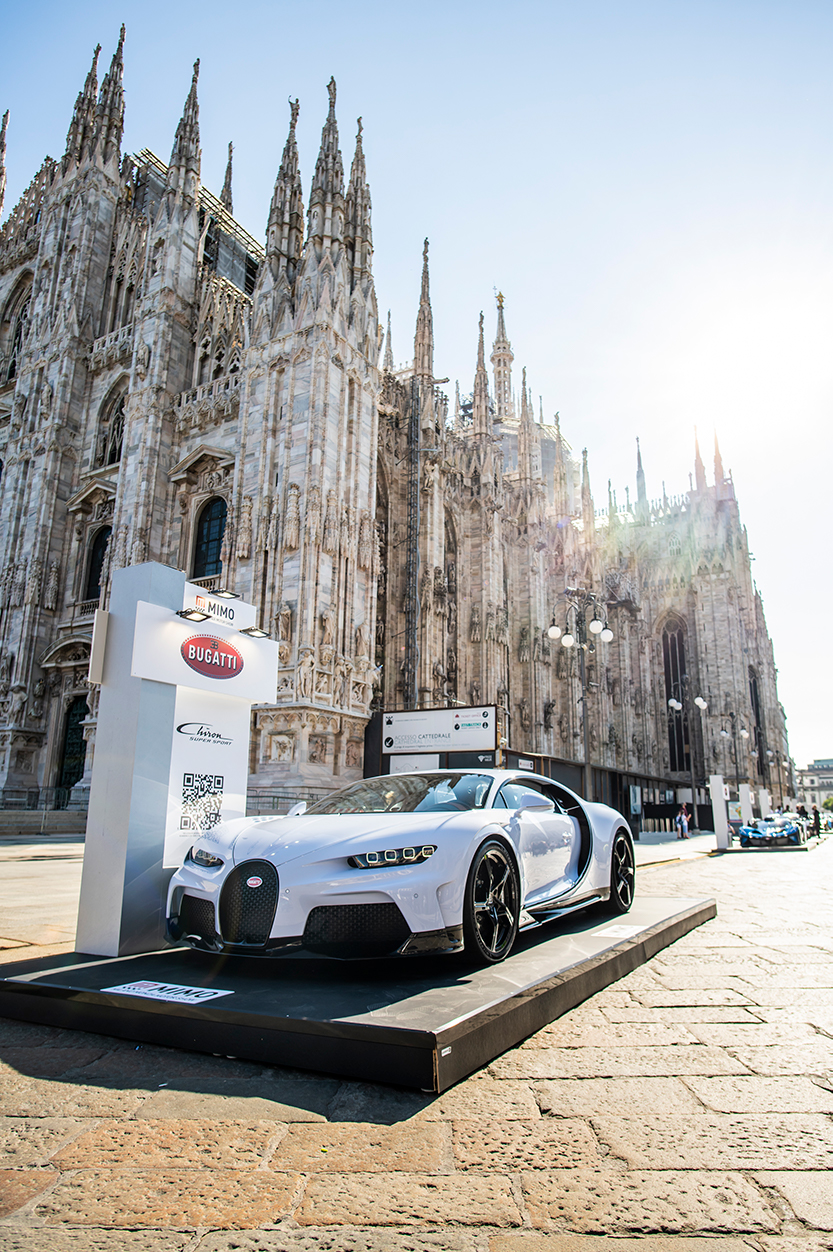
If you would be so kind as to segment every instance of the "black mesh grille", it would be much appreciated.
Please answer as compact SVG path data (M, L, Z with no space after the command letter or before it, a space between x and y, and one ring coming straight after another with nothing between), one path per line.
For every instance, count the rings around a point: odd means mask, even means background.
M396 951L410 935L410 929L398 907L392 903L367 904L314 907L308 917L303 938L304 946L309 950L326 955L361 957L381 956Z
M268 940L276 912L278 893L278 876L273 864L264 861L254 860L242 864L231 871L222 888L219 907L219 916L222 939L226 944L264 947Z
M182 937L196 935L207 941L211 942L216 938L214 905L210 900L199 898L185 894L181 898L179 913L179 921Z

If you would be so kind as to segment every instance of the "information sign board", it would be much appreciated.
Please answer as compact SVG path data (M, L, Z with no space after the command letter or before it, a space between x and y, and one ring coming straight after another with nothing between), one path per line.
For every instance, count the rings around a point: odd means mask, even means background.
M417 710L402 712L384 712L382 720L382 754L402 754L492 750L496 748L497 723L496 706L474 706L465 708Z

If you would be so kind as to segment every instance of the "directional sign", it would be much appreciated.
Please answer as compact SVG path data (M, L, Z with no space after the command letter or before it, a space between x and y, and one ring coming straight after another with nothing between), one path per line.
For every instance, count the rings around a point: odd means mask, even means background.
M496 707L484 705L452 709L415 710L406 712L384 712L382 720L382 750L383 754L454 752L465 751L493 751L496 747L497 726Z

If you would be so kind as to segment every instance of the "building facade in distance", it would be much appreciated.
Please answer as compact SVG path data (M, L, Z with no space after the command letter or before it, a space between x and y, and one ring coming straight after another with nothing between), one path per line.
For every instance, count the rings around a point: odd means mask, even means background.
M107 602L113 570L149 559L173 565L207 587L226 585L258 606L261 622L279 641L280 679L253 714L251 788L327 788L363 774L365 730L373 708L495 703L507 747L562 763L567 775L589 745L595 795L621 803L628 781L654 802L712 773L770 788L772 755L788 760L784 713L778 701L774 660L732 483L716 447L711 484L697 448L690 491L650 500L637 449L635 497L596 508L586 450L578 460L561 429L536 418L524 372L519 389L501 297L487 371L483 316L473 340L473 389L450 406L436 377L426 242L412 360L398 369L380 326L372 270L371 203L359 124L349 176L345 174L336 121L334 84L306 204L295 135L296 101L270 207L264 247L233 217L231 163L219 198L201 184L196 66L167 165L147 149L132 157L122 153L124 33L99 88L97 54L73 110L65 154L45 162L0 229L0 783L8 803L83 800L94 752L97 693L86 684L92 615ZM548 635L550 625L568 626L566 591L592 592L613 640L589 639L584 700L576 653ZM0 140L0 199L5 184L6 118Z

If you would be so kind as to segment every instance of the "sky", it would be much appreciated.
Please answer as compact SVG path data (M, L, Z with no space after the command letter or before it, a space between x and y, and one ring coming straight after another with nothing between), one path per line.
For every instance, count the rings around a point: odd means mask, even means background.
M649 498L688 490L696 426L710 479L715 431L734 481L771 633L796 764L833 755L833 684L826 632L833 620L833 583L829 571L833 309L833 5L827 0L514 0L292 4L202 0L16 4L3 0L4 62L0 109L9 108L7 214L46 154L61 156L73 104L98 41L103 74L125 21L126 151L150 148L167 161L196 56L201 58L199 91L203 182L219 194L229 139L234 142L234 216L261 239L288 123L288 96L299 97L301 173L308 191L327 107L326 82L335 75L340 136L348 170L360 114L373 202L374 273L381 312L391 310L395 359L410 358L419 291L423 237L429 237L436 374L472 389L480 309L493 338L496 288L503 291L519 386L522 366L549 422L556 411L575 451L587 446L596 506L606 506L608 478L622 503L626 485L635 493L636 437L640 437Z

